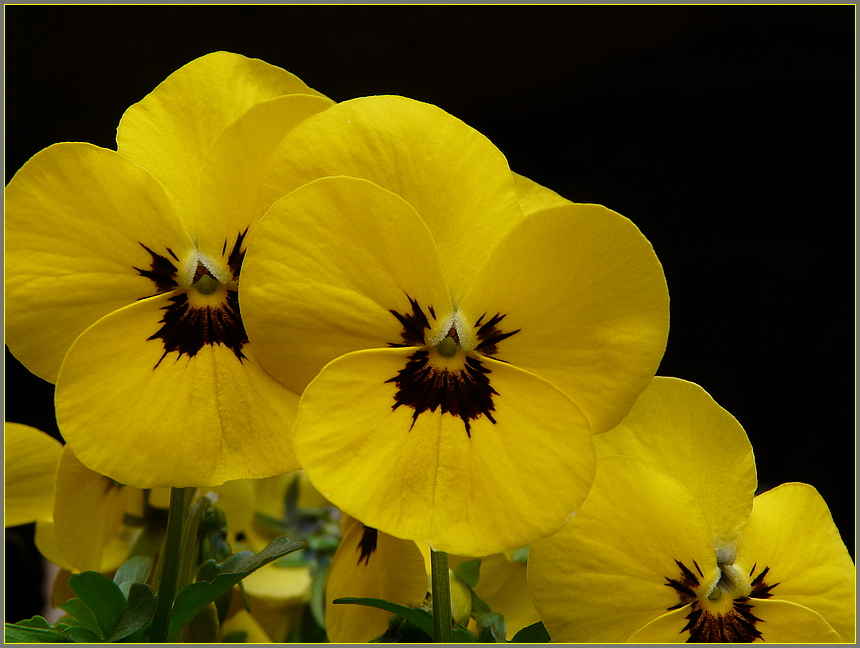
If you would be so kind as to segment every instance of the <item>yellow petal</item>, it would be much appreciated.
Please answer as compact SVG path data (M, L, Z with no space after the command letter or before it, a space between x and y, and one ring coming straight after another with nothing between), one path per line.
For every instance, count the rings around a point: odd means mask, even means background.
M526 576L527 564L508 560L504 554L497 554L482 559L480 567L480 578L475 591L488 605L492 610L504 616L508 641L521 629L539 621L539 616L533 605L529 596Z
M415 300L436 333L452 310L435 245L426 227L410 205L397 196L365 180L341 177L320 179L303 187L276 203L255 228L243 265L240 303L245 326L265 367L290 389L300 392L329 360L351 351L402 343L403 326L392 311L411 317L414 307L409 300Z
M343 597L366 597L383 599L403 606L418 607L423 602L427 588L427 579L422 554L413 541L399 539L370 528L345 513L342 522L342 538L331 564L326 581L326 630L329 641L335 643L366 642L384 633L392 614L371 607L349 604L332 605L331 601Z
M332 100L319 96L300 94L290 94L253 105L234 122L225 128L214 142L206 158L202 174L200 194L202 221L191 229L200 251L212 257L222 257L226 262L233 240L224 247L223 232L240 233L252 227L263 213L261 192L266 168L273 150L286 133L304 119L333 105Z
M7 527L20 525L51 517L53 508L55 474L62 447L61 443L49 435L31 426L16 423L4 422L5 505L4 510L4 525Z
M435 106L396 96L361 97L344 102L304 121L285 138L272 157L272 166L266 181L268 202L272 202L296 188L319 177L338 175L365 178L397 194L411 204L428 226L438 247L454 304L458 303L495 244L523 217L518 202L511 173L503 154L480 133Z
M779 583L770 591L774 598L799 604L820 614L846 642L853 643L856 638L856 606L855 566L824 501L815 489L807 484L787 483L766 492L755 498L748 525L744 528L737 562L758 572L768 567L767 580L768 584Z
M53 515L59 549L70 565L82 571L100 569L103 549L116 535L123 520L129 488L89 469L79 462L68 445L63 450L57 470L56 493Z
M213 52L192 61L170 75L142 100L129 108L123 116L117 131L118 151L151 172L164 186L182 221L193 227L199 207L201 172L206 155L219 134L254 104L287 94L320 94L308 87L292 74L262 61L227 52Z
M191 241L180 226L163 190L149 173L115 152L87 144L67 143L54 145L33 156L6 187L6 341L14 355L32 372L54 383L63 357L77 335L103 315L159 291L152 281L140 272L151 271L155 258L144 246L180 265L167 251L182 259L191 250Z
M496 247L460 309L467 320L476 321L483 315L504 314L505 331L520 331L498 345L498 357L552 382L574 400L587 416L595 433L606 431L619 422L654 375L664 352L668 331L668 294L662 270L650 244L629 220L601 206L572 204L542 211L527 217Z
M142 488L165 486L213 486L228 480L265 477L298 468L290 442L290 429L298 397L281 386L261 367L250 344L241 347L242 358L222 344L203 344L195 354L166 351L162 338L149 339L159 328L159 321L172 298L164 295L133 304L100 320L76 340L62 366L55 397L59 427L83 464L120 482ZM190 337L199 341L199 331L191 331Z
M753 607L751 611L760 621L755 624L755 628L762 634L761 641L772 644L796 643L811 644L840 642L840 637L821 616L805 607L784 601L756 599L752 601ZM651 622L632 635L626 642L631 643L685 643L691 638L689 632L681 632L687 623L686 617L690 612L689 606L666 614Z
M241 632L245 633L244 643L272 643L272 640L250 613L246 609L241 609L226 620L221 628L222 636L228 635L232 633Z
M438 550L465 556L482 556L516 548L556 531L582 502L593 480L595 455L589 427L573 403L549 383L509 365L485 359L482 369L489 370L489 384L498 394L492 399L493 409L463 418L451 413L455 398L446 390L444 410L441 403L421 413L409 405L395 407L398 388L392 380L405 368L414 349L384 349L353 352L332 361L304 391L295 430L296 452L311 481L328 500L366 524L401 538L425 542ZM466 398L481 398L477 392ZM467 409L477 401L467 400Z
M554 207L569 205L571 201L564 198L555 192L521 175L513 173L518 200L525 215L530 215L543 209Z
M682 571L677 561L684 564L699 581L696 592L709 592L720 577L707 524L692 496L679 482L654 471L638 460L626 457L600 457L594 486L578 514L557 534L532 544L528 564L528 582L533 603L554 642L624 642L637 630L680 603L678 593L667 584L667 579L680 579Z
M710 526L714 544L721 553L721 561L729 563L734 561L738 536L749 515L756 486L756 472L752 448L744 430L734 417L720 406L699 385L675 378L655 377L639 398L628 416L614 429L595 438L599 453L631 456L642 460L651 467L680 481L692 492Z

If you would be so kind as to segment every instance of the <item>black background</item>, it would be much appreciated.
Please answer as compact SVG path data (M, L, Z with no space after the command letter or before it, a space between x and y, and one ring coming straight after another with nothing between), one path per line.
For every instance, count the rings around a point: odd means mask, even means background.
M219 48L255 57L289 70L336 101L372 94L400 94L438 105L488 136L507 156L512 168L575 201L601 203L632 219L652 243L665 268L671 299L671 333L660 373L698 382L743 424L755 449L761 491L790 480L811 483L824 495L853 556L855 540L855 213L854 6L361 6L5 6L5 181L35 152L57 141L86 141L114 149L115 129L124 110L183 64ZM6 352L6 420L30 424L57 434L52 412L52 386L30 375ZM39 612L23 589L35 581L13 569L26 551L27 528L7 532L7 621Z

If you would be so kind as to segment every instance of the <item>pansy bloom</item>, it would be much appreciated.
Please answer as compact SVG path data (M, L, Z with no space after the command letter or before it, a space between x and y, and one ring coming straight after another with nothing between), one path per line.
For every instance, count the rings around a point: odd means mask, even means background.
M597 438L600 456L594 487L579 512L559 533L532 544L528 572L529 588L536 608L554 642L670 643L675 642L786 643L855 642L855 604L854 565L824 502L812 486L790 482L754 497L756 476L752 450L742 426L697 385L676 379L657 377L642 394L627 418L617 428Z
M502 153L480 134L439 108L400 97L370 97L347 101L304 121L288 134L273 155L265 192L272 206L254 231L242 273L249 283L239 297L247 328L264 365L291 390L304 392L293 440L304 470L323 495L347 513L395 537L426 542L435 549L467 556L488 555L523 546L558 529L583 500L593 479L595 455L591 433L608 430L620 420L653 375L664 350L668 327L668 297L662 269L649 243L629 220L601 206L575 204L512 174Z
M233 54L218 51L183 66L124 114L117 131L117 152L84 143L58 143L38 153L21 168L6 188L6 340L13 354L34 373L56 385L56 412L63 436L86 466L119 482L141 487L214 485L230 479L263 477L298 468L288 435L299 399L276 381L259 364L241 318L237 294L247 233L262 213L261 181L269 156L282 136L303 119L333 104L283 69Z

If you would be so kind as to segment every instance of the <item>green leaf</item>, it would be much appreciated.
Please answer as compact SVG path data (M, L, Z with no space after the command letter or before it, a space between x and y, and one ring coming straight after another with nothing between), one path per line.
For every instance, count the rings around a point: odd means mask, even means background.
M81 600L77 598L72 598L59 606L71 616L64 619L67 623L85 628L99 637L100 641L104 641L106 637L103 633L96 618L95 613ZM77 623L68 623L73 620Z
M473 615L477 623L478 635L478 641L482 643L506 643L506 629L504 617L500 614L491 612L479 612Z
M153 566L153 559L149 556L138 555L130 558L120 566L115 575L113 580L117 585L125 597L128 598L130 586L134 583L145 583L150 576Z
M537 622L518 631L511 640L512 643L550 643L551 640L542 622Z
M156 595L149 586L143 583L136 582L129 584L129 591L127 604L113 634L107 641L112 642L118 642L129 637L149 623L154 613L156 605Z
M471 588L473 588L477 586L480 576L480 572L481 558L465 561L457 565L453 570L459 579Z
M333 604L352 604L363 605L387 611L397 615L411 622L430 637L434 636L432 616L424 610L416 608L410 608L387 601L373 598L351 597L346 597L333 600Z
M126 599L118 585L99 572L87 571L77 574L73 574L68 580L69 586L76 596L94 613L102 639L111 636L118 624L126 606Z
M256 555L249 551L236 553L223 562L217 565L211 560L203 564L197 574L206 574L207 579L193 583L180 592L175 601L171 616L168 634L170 638L176 634L192 619L211 602L215 600L252 572L286 554L307 546L302 542L296 542L282 536L273 540L269 545Z
M62 634L68 641L79 643L102 643L104 640L95 633L81 626L69 626L63 629Z
M61 633L56 630L50 628L47 622L43 617L38 616L31 619L21 621L15 624L5 623L5 643L53 643L68 642Z

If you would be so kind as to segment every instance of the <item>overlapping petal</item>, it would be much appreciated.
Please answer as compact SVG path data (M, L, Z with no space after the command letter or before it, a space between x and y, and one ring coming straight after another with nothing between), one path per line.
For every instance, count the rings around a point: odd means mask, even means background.
M272 379L258 361L250 344L242 348L243 359L221 344L204 344L192 358L186 353L166 352L162 339L150 339L170 301L169 294L138 302L104 317L78 337L68 353L60 373L55 400L59 425L78 458L88 467L125 484L139 487L217 485L229 479L262 477L298 469L290 443L290 427L297 405L297 396Z
M512 175L503 154L480 133L435 106L396 96L361 97L344 102L301 123L286 136L272 157L272 166L266 181L267 202L272 203L290 191L319 177L343 175L367 179L398 195L411 204L428 226L437 245L454 304L458 304L494 246L523 215L518 202Z
M54 498L54 477L62 449L61 443L49 435L33 427L17 423L4 422L4 483L5 487L4 504L4 526L9 527L33 522L51 517Z
M438 255L431 234L413 208L398 196L366 180L340 177L315 180L274 204L254 231L243 267L240 303L247 332L267 369L290 389L300 392L329 360L351 351L403 343L403 325L391 311L412 316L410 298L422 306L425 314L438 329L443 323L434 321L428 308L433 307L441 319L452 311Z
M533 213L510 232L493 251L460 308L467 320L474 323L482 314L504 313L504 329L520 331L499 345L499 358L547 379L571 397L587 416L596 434L616 426L651 379L663 355L668 333L668 293L662 269L650 244L629 220L599 205L570 204Z
M102 563L103 550L116 535L126 510L129 488L89 469L76 458L70 446L66 445L60 458L56 474L56 496L53 509L54 529L57 536L57 545L67 562L78 570L98 570Z
M676 378L656 377L641 395L627 417L611 431L596 437L595 442L600 453L623 455L639 458L651 467L680 481L692 492L710 526L713 541L724 562L733 563L739 535L749 516L757 483L754 458L751 445L742 427L732 415L716 403L699 385Z
M252 227L264 212L262 190L265 173L271 154L285 134L304 119L333 105L333 101L320 96L301 94L289 94L255 104L222 131L209 150L204 164L200 187L201 219L190 229L200 251L214 258L222 257L226 263L230 250L230 245L222 247L224 233L241 233Z
M594 451L590 428L581 413L567 397L546 381L505 363L486 360L496 392L494 422L484 415L472 421L468 431L460 418L436 409L413 416L415 410L406 406L394 408L396 386L390 381L404 366L411 349L371 349L346 354L330 363L304 392L294 438L296 452L310 478L324 496L366 524L400 538L425 541L438 550L466 556L488 555L524 545L556 531L583 501L594 474Z
M143 99L129 108L123 116L117 131L117 142L119 152L146 168L162 183L175 206L180 219L189 226L195 222L200 205L201 170L210 147L223 130L253 105L279 96L293 93L319 95L295 76L282 69L259 60L227 52L215 52L196 59L174 72Z
M145 170L115 152L82 143L55 144L35 155L15 176L6 188L6 341L14 355L34 373L55 383L62 359L75 337L102 316L157 291L151 280L138 271L150 271L154 257L142 246L148 246L164 256L168 247L178 258L186 258L193 247L190 238L180 227L166 196L156 180Z
M678 560L699 576L702 591L708 593L720 577L706 519L690 492L677 481L653 470L640 461L629 457L612 456L599 458L597 474L591 493L575 517L558 534L532 544L528 567L528 581L532 600L554 642L625 642L635 632L679 603L677 592L667 585L667 578L681 578Z
M572 202L564 198L557 193L524 176L515 173L513 174L517 196L521 207L526 216L541 210L554 207L570 205Z
M342 538L329 569L326 585L326 631L329 641L336 643L367 642L384 633L392 615L382 610L351 604L331 605L332 600L344 597L368 597L386 600L401 605L416 607L423 602L427 589L427 579L423 556L415 542L394 537L366 526L349 515L344 515L342 522Z
M769 582L779 583L772 594L779 599L802 605L821 615L838 633L844 642L853 643L856 639L856 600L855 567L835 525L825 502L813 487L799 483L786 483L756 497L749 520L743 531L737 563L746 566L768 567ZM767 641L780 641L766 636ZM794 641L801 639L784 639Z

